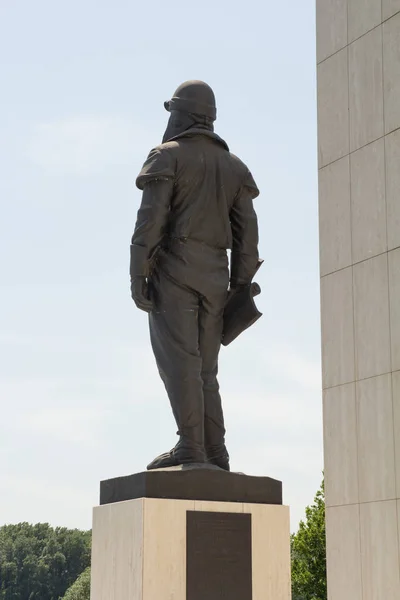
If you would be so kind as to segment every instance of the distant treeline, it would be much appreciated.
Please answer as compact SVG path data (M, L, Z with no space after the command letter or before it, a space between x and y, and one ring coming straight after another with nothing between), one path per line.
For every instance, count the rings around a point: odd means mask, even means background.
M22 523L15 525L7 525L0 528L0 600L61 600L70 586L74 583L82 572L90 565L91 543L91 532L57 527L53 528L46 524L31 525L27 523Z

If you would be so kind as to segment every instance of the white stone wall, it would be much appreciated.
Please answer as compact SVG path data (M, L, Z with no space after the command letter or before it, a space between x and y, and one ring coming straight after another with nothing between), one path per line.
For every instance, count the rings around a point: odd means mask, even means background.
M399 541L400 519L400 0L317 0L317 40L318 86L320 246L325 468L327 516L327 547L329 600L400 600L400 560Z

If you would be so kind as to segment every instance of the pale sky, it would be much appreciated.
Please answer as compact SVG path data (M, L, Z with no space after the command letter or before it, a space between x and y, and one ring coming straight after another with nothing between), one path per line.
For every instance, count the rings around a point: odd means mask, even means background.
M263 292L257 303L265 316L231 346L221 351L220 379L227 424L227 439L233 470L277 478L284 482L284 502L290 505L294 530L322 480L322 447L317 188L314 0L247 0L203 0L199 3L183 1L73 0L64 3L47 0L0 1L0 161L0 264L0 524L27 521L89 529L92 506L98 503L99 480L141 471L151 459L176 444L175 423L150 348L146 315L134 308L129 289L129 245L141 196L133 183L150 149L160 142L168 116L162 105L180 83L188 79L203 79L215 89L218 106L217 131L249 166L262 193L255 202L260 224L260 255L266 260L257 278Z

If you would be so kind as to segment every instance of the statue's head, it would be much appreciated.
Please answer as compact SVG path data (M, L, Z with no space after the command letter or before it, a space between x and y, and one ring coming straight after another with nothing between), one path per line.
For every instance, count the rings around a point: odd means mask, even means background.
M170 100L165 102L164 106L170 115L166 131L163 138L163 143L179 134L193 127L199 126L208 129L212 131L217 112L214 92L209 85L201 81L192 80L185 82L179 86Z

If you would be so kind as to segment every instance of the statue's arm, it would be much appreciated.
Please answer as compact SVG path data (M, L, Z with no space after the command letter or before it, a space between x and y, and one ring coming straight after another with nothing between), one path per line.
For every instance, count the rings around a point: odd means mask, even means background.
M253 200L259 193L251 174L248 174L248 178L236 198L230 213L230 217L232 232L231 272L230 279L231 287L250 283L257 269L257 265L259 257L258 246L259 241L258 222L257 216L253 204Z
M143 192L141 203L137 216L136 226L131 241L131 254L130 271L131 279L148 276L151 258L162 241L168 221L171 202L174 188L175 174L174 160L168 150L157 148L151 151L137 179L136 184Z
M150 260L156 250L159 246L164 236L169 217L170 205L173 192L173 180L169 179L148 181L144 186L141 205L138 211L136 224L131 243L131 266L130 273L132 279L138 276L148 276Z

